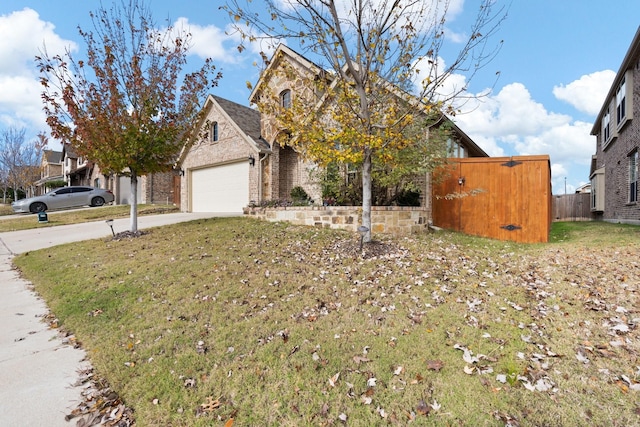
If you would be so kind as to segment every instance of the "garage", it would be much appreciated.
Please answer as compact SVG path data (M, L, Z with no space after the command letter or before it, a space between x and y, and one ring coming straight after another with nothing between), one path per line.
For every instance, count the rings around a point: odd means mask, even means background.
M191 212L215 212L242 213L243 207L247 206L249 199L249 165L247 161L239 162L212 167L192 170L190 179L192 200Z

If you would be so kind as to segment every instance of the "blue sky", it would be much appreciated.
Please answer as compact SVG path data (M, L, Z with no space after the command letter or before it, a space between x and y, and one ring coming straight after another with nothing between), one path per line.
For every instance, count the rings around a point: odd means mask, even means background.
M595 138L589 133L606 94L639 25L640 7L638 0L618 0L611 2L588 0L511 0L507 18L496 37L505 41L498 56L470 82L469 93L480 93L493 85L498 70L501 74L490 95L473 106L469 106L453 119L473 140L492 156L548 154L551 158L553 194L568 192L588 181L590 158L595 152ZM30 138L47 129L42 110L37 72L33 60L45 42L49 52L58 52L68 45L80 58L84 46L76 28L90 29L89 12L100 7L100 0L0 0L0 130L13 126L26 129ZM212 57L216 66L223 71L223 79L213 93L247 106L249 92L245 82L256 83L260 70L252 64L260 59L251 49L241 55L236 51L237 40L224 34L229 22L227 14L219 10L222 0L147 0L158 24L168 18L189 27L194 37L189 64L198 67L204 57ZM449 34L464 33L469 20L476 12L476 0L452 0L451 14L446 21ZM60 146L53 142L49 145L56 150ZM105 5L111 4L110 0L102 0Z

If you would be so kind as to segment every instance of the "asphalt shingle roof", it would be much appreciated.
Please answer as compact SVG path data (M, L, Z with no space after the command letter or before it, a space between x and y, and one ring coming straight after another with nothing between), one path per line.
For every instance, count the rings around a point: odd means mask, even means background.
M213 95L213 97L220 106L238 126L244 132L255 141L257 145L267 149L270 148L267 142L261 137L260 116L260 112L251 108L217 96Z

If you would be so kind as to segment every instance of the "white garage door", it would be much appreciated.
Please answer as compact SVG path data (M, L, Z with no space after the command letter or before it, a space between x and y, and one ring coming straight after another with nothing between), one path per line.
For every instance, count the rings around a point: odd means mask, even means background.
M243 207L247 206L249 199L249 162L240 162L213 167L195 170L191 172L192 200L192 212L242 212Z

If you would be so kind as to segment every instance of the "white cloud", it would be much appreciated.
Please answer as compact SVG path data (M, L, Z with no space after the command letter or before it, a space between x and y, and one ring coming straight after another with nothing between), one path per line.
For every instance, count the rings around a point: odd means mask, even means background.
M468 102L463 111L454 118L456 122L475 142L492 156L511 155L549 155L552 163L552 172L554 188L564 187L564 178L568 173L586 175L592 154L595 153L595 138L590 135L592 124L574 120L569 116L548 111L544 106L533 99L525 86L520 83L512 83L505 86L497 93Z
M243 42L249 53L256 54L263 52L268 56L272 54L277 46L280 42L262 35L256 37L255 41L243 41L239 32L235 27L238 27L247 34L250 33L249 28L237 24L233 25L229 25L224 30L214 25L203 26L189 22L188 18L179 17L173 25L174 29L188 32L191 36L191 42L189 54L193 54L203 59L210 58L219 63L236 64L242 61L242 57L237 48Z
M0 40L4 40L0 45L0 73L4 74L21 72L33 70L32 64L36 55L40 52L45 44L49 54L63 53L67 47L73 51L77 49L77 45L73 42L61 38L54 32L55 26L51 23L40 20L38 13L32 9L26 8L20 11L13 12L7 15L0 15Z
M188 32L191 36L189 53L194 54L204 59L211 58L215 61L230 63L237 63L237 53L236 46L230 47L225 46L226 43L234 40L239 40L239 37L235 37L225 34L225 30L213 25L203 26L189 22L188 18L179 17L173 25L175 30Z
M543 105L533 100L529 92L522 83L512 83L503 87L495 96L491 95L469 102L457 119L461 124L466 133L493 137L510 141L525 137L538 135L548 129L569 123L571 118L565 115L548 112Z
M78 46L72 41L61 38L55 31L55 25L41 20L37 12L28 8L0 16L0 80L0 122L5 126L35 128L34 134L47 128L40 98L41 88L37 69L35 63L35 56L39 54L45 45L49 55L62 54L65 50L76 51Z
M594 116L598 114L615 77L616 73L610 70L605 70L582 76L583 77L566 85L555 86L553 89L554 96L558 99L568 103L580 111Z

